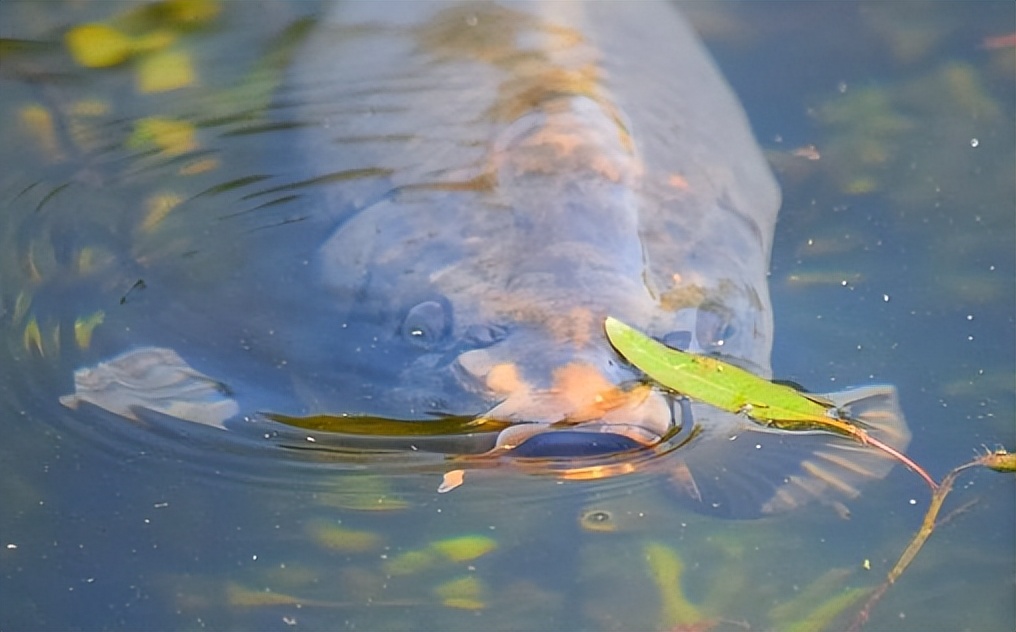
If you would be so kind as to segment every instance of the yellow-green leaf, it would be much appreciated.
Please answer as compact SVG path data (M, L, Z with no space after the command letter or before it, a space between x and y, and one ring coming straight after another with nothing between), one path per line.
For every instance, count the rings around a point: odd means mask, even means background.
M854 436L861 431L853 424L840 418L832 403L807 395L785 385L774 383L716 358L683 352L663 345L614 318L608 317L605 323L607 337L620 354L655 381L679 393L729 412L744 414L755 421L778 428L792 430L824 429Z
M461 536L448 538L434 542L429 546L432 550L451 561L458 562L471 561L497 549L497 542L488 536L482 535L465 535Z
M131 38L117 29L103 24L89 23L72 28L65 35L65 44L75 62L82 66L90 68L103 68L117 65L127 60L132 52Z
M480 579L472 575L467 575L446 582L435 587L433 592L442 600L442 604L448 607L467 610L479 610L485 607L485 599L486 588Z

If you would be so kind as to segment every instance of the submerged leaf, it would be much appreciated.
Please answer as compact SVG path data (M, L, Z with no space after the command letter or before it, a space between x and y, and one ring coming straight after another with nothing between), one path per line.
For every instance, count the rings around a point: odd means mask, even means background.
M451 561L456 562L470 561L480 557L496 549L498 544L494 539L484 535L463 535L437 541L431 544L431 549Z
M802 618L785 628L789 632L819 632L829 629L831 624L845 611L859 600L869 589L862 587L854 587L834 594L825 601L819 604Z
M416 550L406 551L388 559L383 568L387 574L394 576L402 576L415 574L431 568L440 561L436 554L431 550Z
M296 605L303 603L303 600L291 595L264 590L255 590L232 582L226 585L226 598L228 605L236 607L254 607L263 606Z
M852 574L849 568L838 567L829 569L820 576L800 587L799 591L787 600L776 605L768 612L768 618L775 627L781 629L789 627L793 624L802 625L807 621L813 620L816 611L825 600L835 599L848 590L846 584Z
M467 575L446 582L435 587L434 592L436 596L442 600L442 604L448 607L467 610L479 610L485 607L485 598L486 589L481 580L472 575Z
M649 573L659 593L660 601L660 620L662 626L668 629L678 626L687 626L701 622L703 618L697 607L690 601L683 591L682 582L683 563L675 550L667 545L656 542L649 542L644 547L644 556L647 562Z
M377 548L383 543L380 535L373 532L348 528L339 524L323 522L313 522L308 528L311 538L325 548L343 552L366 552Z

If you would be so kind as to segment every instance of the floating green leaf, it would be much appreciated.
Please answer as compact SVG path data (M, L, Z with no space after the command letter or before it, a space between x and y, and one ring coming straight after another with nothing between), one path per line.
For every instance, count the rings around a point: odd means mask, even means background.
M861 431L857 426L839 417L832 403L757 376L745 370L715 358L683 352L666 346L648 337L618 320L607 317L605 327L608 338L621 355L655 381L679 393L729 412L741 413L758 422L778 428L792 430L826 429L855 437Z
M772 382L733 365L712 357L683 352L663 345L614 318L608 317L605 322L605 330L610 341L620 354L655 381L683 395L732 413L739 414L768 427L792 431L823 430L851 437L866 445L870 445L914 470L934 490L938 485L924 470L899 450L872 436L843 410L826 398L801 392L785 385Z

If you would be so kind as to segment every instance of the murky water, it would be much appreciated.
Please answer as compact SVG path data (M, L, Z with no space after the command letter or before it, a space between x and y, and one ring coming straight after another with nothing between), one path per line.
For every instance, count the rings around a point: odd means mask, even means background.
M0 393L0 629L668 629L840 629L891 567L920 523L930 498L920 479L899 467L849 504L850 518L821 503L758 521L718 520L694 512L666 477L652 471L598 480L560 480L507 468L482 470L451 494L435 492L448 466L440 456L398 456L315 450L302 433L276 435L255 424L228 432L153 415L133 423L88 406L66 409L56 399L73 389L73 370L118 352L93 330L142 336L229 369L230 385L258 406L279 407L281 394L260 387L292 369L269 362L281 350L313 367L323 352L313 338L326 297L299 296L301 322L251 302L252 277L265 294L295 292L307 272L298 246L320 228L308 221L304 193L315 190L292 143L300 132L271 115L286 104L286 68L318 8L310 3L166 3L157 11L131 13L126 2L0 3L0 210L0 292L3 328ZM1014 22L1013 5L1000 1L969 12L962 3L900 4L795 3L686 8L742 100L784 189L770 280L776 321L775 375L819 392L878 381L897 385L914 436L908 453L939 477L984 446L1016 448L1014 140L1016 52L1003 37ZM869 629L1013 629L1016 509L1013 478L974 470L963 475L944 512L975 502L940 526L914 564L872 611ZM140 40L90 64L67 53L67 30L95 20L118 26ZM214 307L200 312L170 299L185 288ZM233 338L244 340L251 356L236 353Z

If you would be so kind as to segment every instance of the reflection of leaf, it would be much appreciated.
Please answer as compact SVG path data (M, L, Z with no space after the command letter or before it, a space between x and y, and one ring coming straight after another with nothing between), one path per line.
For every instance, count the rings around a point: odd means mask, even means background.
M438 417L432 420L407 420L383 418L365 415L331 415L325 414L302 417L293 417L275 414L265 414L271 420L290 426L310 430L368 436L393 437L438 436L500 431L511 424L481 417L453 416Z

